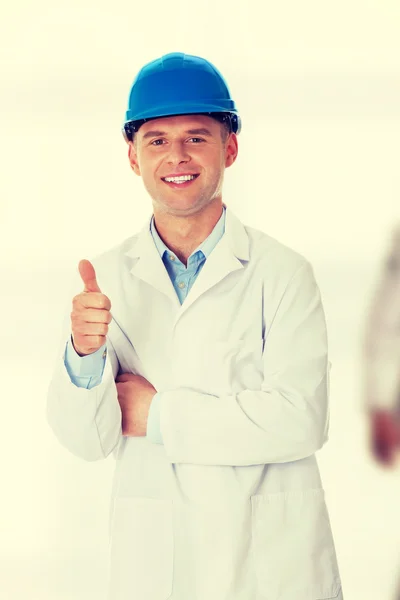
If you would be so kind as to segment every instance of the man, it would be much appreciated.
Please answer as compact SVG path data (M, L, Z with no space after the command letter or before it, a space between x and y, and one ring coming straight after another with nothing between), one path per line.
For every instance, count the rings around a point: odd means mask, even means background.
M372 454L379 464L385 467L391 467L395 466L400 444L400 286L400 224L393 228L392 237L380 279L377 284L372 303L368 313L364 344L364 365L365 371L363 392L367 407L370 427L369 435Z
M318 287L308 260L261 231L243 225L222 200L223 172L236 161L241 122L225 80L214 66L202 58L173 52L144 66L133 83L124 128L131 168L140 176L152 200L153 214L141 231L92 261L80 261L79 269L85 289L73 299L73 308L48 396L48 419L61 444L85 460L98 460L115 453L116 465L112 499L109 600L317 600L343 597L329 518L315 454L328 439L329 366L325 319Z

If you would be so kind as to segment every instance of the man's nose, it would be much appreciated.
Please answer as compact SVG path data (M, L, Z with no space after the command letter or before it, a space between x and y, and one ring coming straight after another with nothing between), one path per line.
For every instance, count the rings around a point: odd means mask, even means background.
M168 156L167 160L169 164L177 164L181 162L186 162L191 159L189 154L187 146L181 142L177 141L172 143L171 144L169 150Z

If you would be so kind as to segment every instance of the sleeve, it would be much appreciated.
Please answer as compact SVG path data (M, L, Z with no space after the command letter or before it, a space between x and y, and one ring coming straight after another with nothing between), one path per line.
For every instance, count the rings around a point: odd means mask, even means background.
M312 455L324 445L328 438L329 412L328 404L330 364L327 353L327 334L325 317L319 290L310 264L305 260L289 282L279 304L265 340L263 355L263 382L260 390L246 389L236 394L228 394L218 397L187 389L177 389L160 392L160 421L165 450L171 462L190 463L206 465L224 465L239 466L296 461Z
M163 444L163 439L161 434L160 425L160 394L158 391L154 396L151 402L148 416L147 431L147 437L150 442L157 444Z
M393 410L399 408L400 402L400 226L398 231L394 233L393 242L387 253L380 277L367 316L364 335L363 360L363 403L368 410L373 409Z
M76 352L72 342L71 336L66 345L64 363L71 380L73 384L79 387L90 389L101 383L105 363L106 353L106 343L98 351L86 356L81 356Z
M70 300L65 311L65 315L61 329L60 341L48 389L46 407L46 415L47 421L59 443L74 455L88 461L94 461L105 458L117 451L119 443L122 438L121 413L115 381L119 368L118 358L109 335L106 342L106 354L103 372L100 383L91 388L76 386L71 379L65 363L66 345L70 337ZM80 290L81 284L78 279L75 283L76 289ZM71 299L75 290L71 285L72 289ZM83 370L84 376L88 373Z

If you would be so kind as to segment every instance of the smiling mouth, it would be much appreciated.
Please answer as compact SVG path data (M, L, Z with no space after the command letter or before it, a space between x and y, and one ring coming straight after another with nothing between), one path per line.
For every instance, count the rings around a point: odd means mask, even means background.
M173 177L165 177L161 178L165 183L169 185L174 187L177 186L187 186L199 177L199 174L192 174L188 175L185 175Z

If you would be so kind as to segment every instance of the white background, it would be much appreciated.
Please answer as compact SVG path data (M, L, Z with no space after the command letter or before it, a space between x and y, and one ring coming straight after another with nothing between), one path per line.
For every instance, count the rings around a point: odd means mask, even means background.
M143 64L173 50L199 55L212 61L226 77L243 119L239 159L226 173L224 200L245 224L257 227L304 254L312 262L321 289L328 322L332 364L330 441L318 455L325 485L346 600L390 600L393 596L400 567L399 472L380 469L370 458L361 391L361 336L367 308L395 219L399 219L400 59L400 5L397 0L232 1L164 2L46 1L8 3L0 17L0 199L1 364L3 385L1 401L0 586L2 600L36 599L47 600L102 600L106 576L108 509L113 459L88 464L68 454L56 441L45 420L46 393L57 352L63 315L70 310L70 287L80 258L90 258L136 232L152 212L151 200L127 163L127 149L120 132L132 80Z

